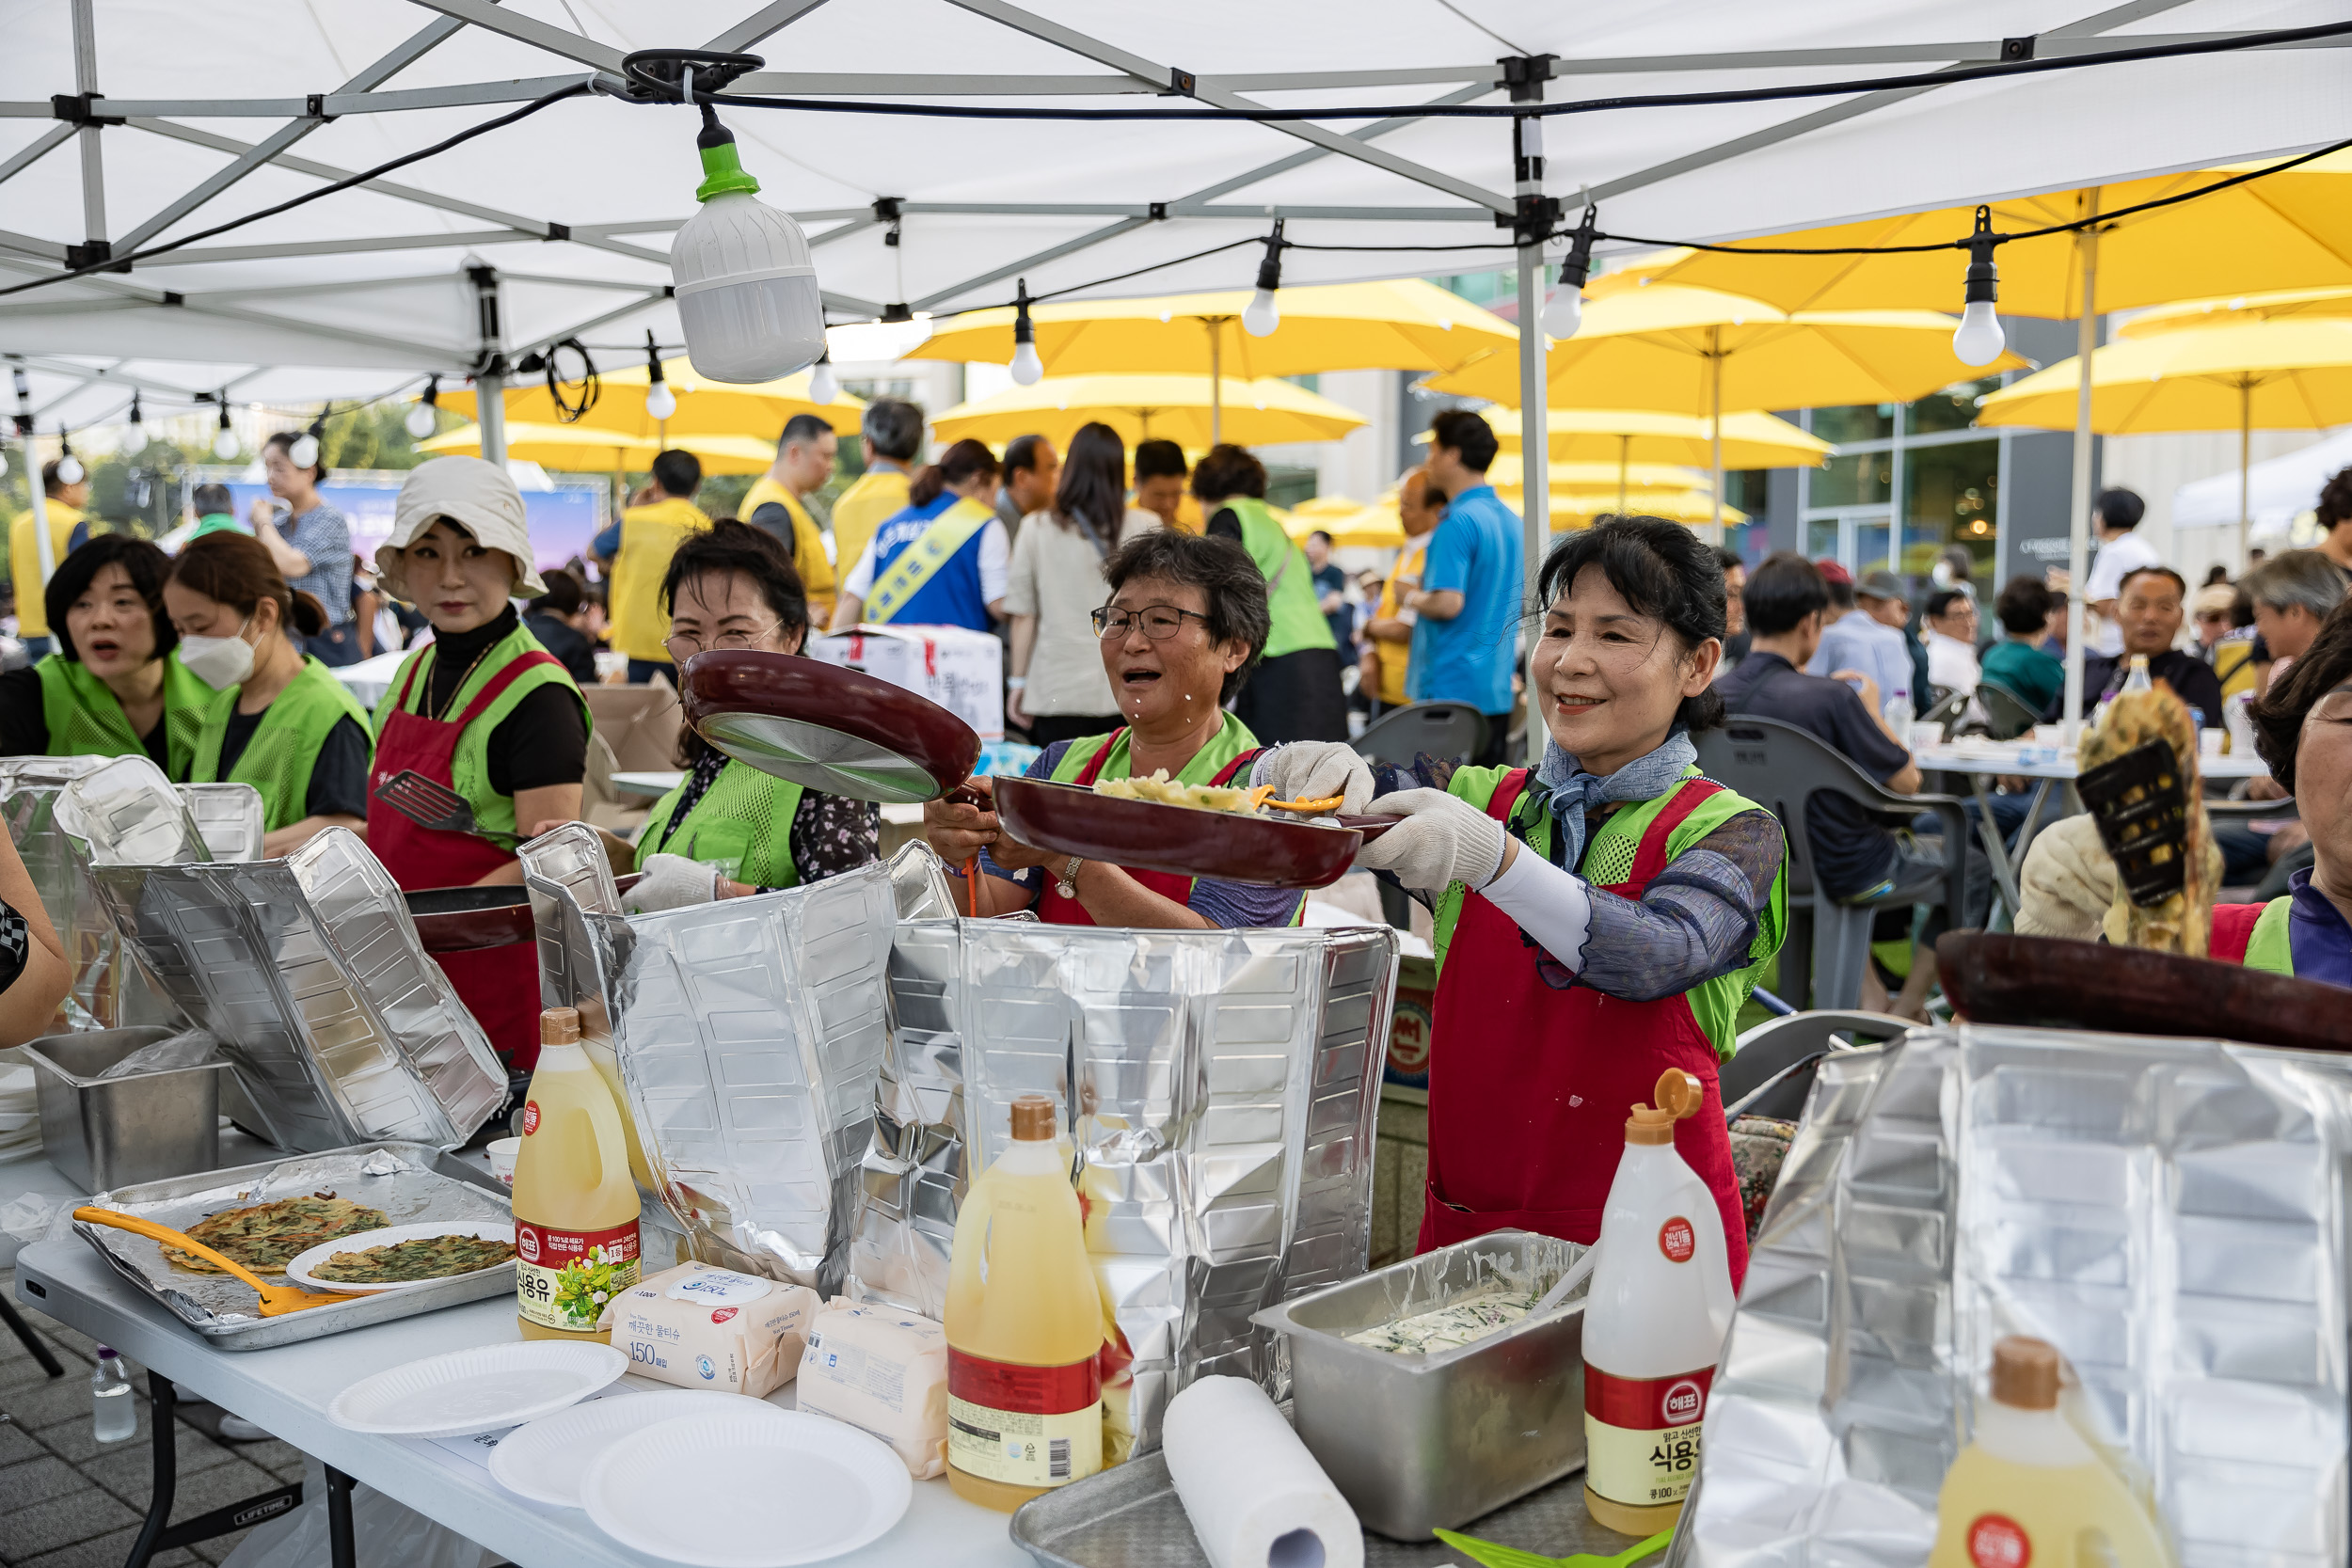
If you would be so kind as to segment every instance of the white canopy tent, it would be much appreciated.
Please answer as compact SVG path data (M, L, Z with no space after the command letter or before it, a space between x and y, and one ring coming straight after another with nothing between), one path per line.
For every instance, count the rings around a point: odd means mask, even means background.
M1206 0L1182 8L1110 0L342 0L329 8L250 0L8 0L0 30L0 289L192 233L421 149L574 83L595 90L358 188L138 264L0 298L0 350L118 378L46 401L43 427L121 409L135 367L161 359L263 368L235 396L354 396L431 372L495 379L530 349L578 335L611 363L650 330L675 345L665 245L694 206L691 111L626 99L621 57L650 46L757 51L768 64L730 90L830 103L1166 110L1513 104L1509 75L1549 103L1910 76L2342 21L2325 0L1806 0L1773 8L1677 0L1562 8L1544 0ZM2337 37L2262 49L1809 98L1567 114L1544 120L1543 161L1515 166L1515 120L1401 112L1375 119L1034 121L731 107L723 111L767 200L803 219L835 320L1005 303L1017 277L1035 293L1128 294L1247 285L1272 219L1296 245L1282 258L1286 282L1518 267L1522 320L1539 307L1544 247L1513 247L1508 220L1521 195L1598 202L1606 230L1664 239L1737 237L2309 148L2352 134ZM1545 515L1541 447L1527 461L1530 517ZM1543 419L1538 373L1525 414Z
M2253 465L2246 473L2243 491L2240 473L2234 470L2185 483L2175 489L2170 524L2175 529L2239 527L2243 503L2250 523L2249 537L2277 546L2280 541L2306 543L2294 538L2296 522L2313 511L2325 483L2352 463L2352 429L2335 434L2313 445Z

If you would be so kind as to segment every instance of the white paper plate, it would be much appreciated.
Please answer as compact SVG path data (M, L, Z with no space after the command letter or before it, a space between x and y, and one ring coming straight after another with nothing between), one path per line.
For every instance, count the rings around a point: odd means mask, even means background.
M418 1360L371 1376L343 1390L327 1408L330 1419L349 1430L387 1435L426 1438L465 1435L518 1425L564 1410L621 1376L630 1364L626 1354L600 1343L536 1340L480 1347Z
M820 1416L771 1409L765 1414L738 1406L724 1414L691 1415L653 1425L611 1444L582 1476L580 1490L590 1519L615 1542L653 1557L699 1568L784 1568L828 1560L871 1543L892 1528L912 1502L912 1479L892 1449L861 1431Z
M609 1445L646 1427L682 1416L716 1413L784 1416L784 1410L742 1395L715 1390L676 1388L659 1391L613 1393L519 1427L499 1442L490 1454L489 1472L505 1488L533 1501L564 1508L580 1508L582 1477Z
M483 1221L443 1221L390 1227L340 1237L304 1251L289 1261L283 1273L294 1285L318 1291L351 1293L380 1293L445 1283L449 1279L470 1278L514 1268L513 1259L462 1275L437 1276L428 1279L378 1284L335 1281L316 1277L309 1272L339 1252L355 1251L408 1241L452 1235L493 1238L512 1244L516 1237L513 1222Z

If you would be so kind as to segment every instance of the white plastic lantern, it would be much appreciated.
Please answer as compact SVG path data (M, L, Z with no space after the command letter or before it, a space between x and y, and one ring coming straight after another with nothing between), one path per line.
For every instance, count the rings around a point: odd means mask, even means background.
M696 193L702 207L677 234L672 249L673 283L689 357L699 374L730 384L756 384L779 378L812 363L825 351L823 306L806 236L790 216L756 200L757 182L741 167L733 138L705 105L705 127L698 138L706 177Z

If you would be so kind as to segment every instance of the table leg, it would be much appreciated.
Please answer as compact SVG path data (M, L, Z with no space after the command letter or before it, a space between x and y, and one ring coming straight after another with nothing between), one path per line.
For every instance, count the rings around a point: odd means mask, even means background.
M325 1467L326 1483L330 1543L330 1559L333 1568L357 1568L350 1492L354 1482L352 1478L330 1465Z
M1986 851L1998 892L2012 914L2019 908L2019 891L2015 874L1992 813L1990 793L1985 786L1986 774L1972 773L1968 775L1972 792L1979 806L1978 828L1979 838Z
M38 1333L29 1326L8 1299L5 1291L0 1291L0 1318L42 1368L48 1376L53 1379L63 1375L62 1366Z
M144 1568L158 1549L167 1529L176 1497L176 1389L168 1378L149 1370L152 1459L152 1479L150 1510L127 1560L125 1568Z

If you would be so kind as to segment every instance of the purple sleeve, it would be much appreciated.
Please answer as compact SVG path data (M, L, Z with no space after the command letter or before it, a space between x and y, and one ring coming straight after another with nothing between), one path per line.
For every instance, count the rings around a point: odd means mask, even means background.
M1195 883L1186 906L1216 927L1230 928L1290 926L1304 904L1304 894L1298 890L1265 888L1200 878Z
M983 874L1018 885L1029 893L1033 899L1041 895L1043 888L1043 867L1031 867L1017 871L1009 871L998 865L983 847L978 857L980 870ZM1025 771L1025 778L1050 779L1071 745L1072 741L1062 740L1047 746Z

